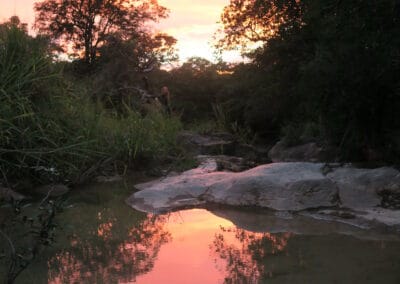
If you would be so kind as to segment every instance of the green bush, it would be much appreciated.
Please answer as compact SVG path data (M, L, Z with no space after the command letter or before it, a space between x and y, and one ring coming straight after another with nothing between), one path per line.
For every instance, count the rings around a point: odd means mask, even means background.
M91 175L106 161L120 161L128 166L142 158L151 158L163 156L175 150L175 134L181 127L179 119L158 113L153 113L143 117L127 107L123 116L104 109L90 100L90 91L85 83L66 80L62 75L62 64L53 63L46 51L46 42L38 38L32 38L16 26L1 25L0 34L0 180L11 185L14 181L29 178L35 184L54 182L78 182Z

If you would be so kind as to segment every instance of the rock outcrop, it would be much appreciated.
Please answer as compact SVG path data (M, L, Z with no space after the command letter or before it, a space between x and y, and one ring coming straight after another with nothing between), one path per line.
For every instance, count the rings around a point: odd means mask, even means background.
M382 208L384 193L400 194L400 173L396 169L387 167L375 169L361 169L349 167L332 167L326 172L327 164L302 162L286 163L275 163L263 165L238 173L217 171L218 165L214 159L208 158L197 168L178 175L135 186L140 190L126 200L129 205L139 210L158 213L188 207L198 206L210 203L238 206L253 206L283 211L313 211L314 215L325 217L339 217L345 219L355 219L360 218L369 222L380 222L389 226L400 226L400 211Z
M385 167L375 169L342 168L338 168L327 174L327 177L335 183L338 189L342 207L358 210L366 209L382 205L382 192L393 193L400 193L400 175L399 171L393 168Z
M215 156L203 155L198 155L195 159L201 163L210 159L215 160L215 161L217 165L217 170L219 171L242 172L251 168L253 168L257 165L252 158L251 160L245 158L233 156L219 155Z
M307 162L323 162L328 161L333 159L335 155L334 151L332 149L328 150L320 146L315 142L311 142L300 145L292 146L286 146L282 141L278 141L269 151L268 155L272 162L298 162L302 161Z
M183 131L178 134L177 141L187 152L195 156L198 155L217 155L241 159L248 161L257 162L258 164L263 163L268 163L271 161L268 157L268 152L269 148L259 147L239 142L236 137L231 134L222 132L210 134L200 134L188 131Z
M312 142L301 145L294 146L290 147L285 146L285 144L281 141L280 141L274 145L269 152L268 155L271 160L276 163L279 162L296 162L301 161L316 162L321 161L321 156L322 148L317 145L316 143Z
M226 208L207 208L214 214L225 219L229 220L238 227L253 232L264 232L275 233L290 232L294 234L309 235L327 235L332 233L350 235L360 239L371 240L398 240L400 237L398 234L388 234L388 232L376 230L367 231L368 225L365 221L360 220L355 217L348 222L334 222L327 222L327 216L322 216L322 213L316 213L308 212L297 214L284 211L258 210L241 210L236 208L228 207ZM339 220L333 216L328 221L335 221ZM356 222L361 221L361 223Z
M260 166L241 173L230 175L221 180L215 182L204 192L203 199L210 202L230 205L251 206L256 206L280 210L292 210L296 211L313 208L325 207L329 207L338 205L338 190L334 183L321 173L322 164L304 163L274 163Z

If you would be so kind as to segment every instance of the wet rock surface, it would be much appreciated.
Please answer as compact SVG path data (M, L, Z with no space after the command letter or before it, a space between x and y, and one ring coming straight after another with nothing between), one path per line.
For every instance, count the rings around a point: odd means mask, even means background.
M346 222L336 218L323 218L322 212L318 213L307 212L303 214L297 214L286 211L258 210L239 210L232 208L220 207L222 208L210 208L209 211L218 216L229 220L239 227L254 232L268 232L272 233L289 232L294 234L313 235L323 235L331 234L333 231L338 234L350 235L362 240L398 240L400 237L398 234L391 234L383 230L366 231L365 228L370 228L365 221L363 227L356 223Z

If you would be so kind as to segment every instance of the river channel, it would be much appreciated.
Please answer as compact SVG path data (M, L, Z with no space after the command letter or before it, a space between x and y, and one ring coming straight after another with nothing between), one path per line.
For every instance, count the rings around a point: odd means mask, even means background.
M123 202L132 192L132 188L122 183L92 185L72 192L69 201L70 206L57 216L58 229L56 242L41 253L17 279L16 283L189 283L374 283L400 283L400 239L397 235L368 231L346 225L292 216L287 213L275 213L227 208L189 209L162 215L154 215L133 210Z

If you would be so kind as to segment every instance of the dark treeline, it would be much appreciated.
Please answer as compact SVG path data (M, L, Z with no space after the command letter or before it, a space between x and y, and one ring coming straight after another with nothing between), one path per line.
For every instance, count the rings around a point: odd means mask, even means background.
M395 0L350 1L288 0L258 1L252 0L240 1L232 0L222 13L223 36L218 45L221 49L241 46L251 60L250 64L241 64L229 69L220 65L214 65L198 60L189 61L171 75L177 83L176 96L184 96L191 114L198 115L207 100L223 109L223 118L229 121L228 125L240 125L271 141L282 139L288 144L296 144L313 140L336 148L340 159L356 161L377 160L394 162L399 160L400 150L400 69L400 2ZM256 51L245 50L251 42L262 44ZM220 69L234 72L231 76L215 76Z

